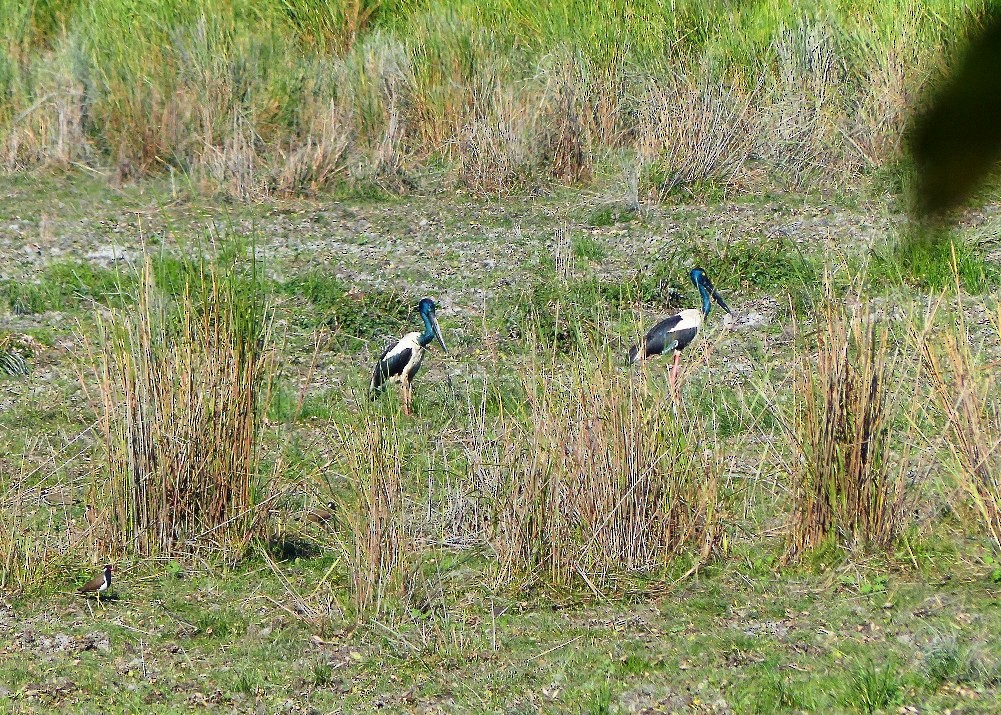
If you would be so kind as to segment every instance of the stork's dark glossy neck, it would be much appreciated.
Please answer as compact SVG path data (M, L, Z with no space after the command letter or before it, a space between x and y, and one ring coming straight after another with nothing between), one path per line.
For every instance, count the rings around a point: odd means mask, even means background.
M425 328L424 333L418 338L418 342L421 347L426 347L434 340L435 336L432 326L429 314L421 311L421 316L423 320Z
M703 284L699 283L697 284L702 300L702 308L703 316L707 317L711 311L711 301L709 292Z

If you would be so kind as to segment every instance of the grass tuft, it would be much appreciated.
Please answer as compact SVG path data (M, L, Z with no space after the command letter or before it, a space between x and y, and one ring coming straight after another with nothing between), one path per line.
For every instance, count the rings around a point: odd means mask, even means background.
M534 363L526 368L524 379L527 402L524 415L509 417L509 445L500 468L496 522L489 540L509 576L526 573L557 586L585 585L597 593L610 588L619 574L660 570L686 552L703 561L725 551L734 496L732 477L723 444L716 442L707 422L694 413L677 419L666 402L647 383L616 370L609 355L544 366Z
M357 347L357 341L383 341L389 336L396 336L413 318L417 301L397 291L372 288L358 289L333 276L317 272L312 272L295 276L281 283L276 289L285 295L303 298L309 301L315 309L312 313L314 317L309 327L329 327L337 340L352 340L348 347Z
M994 264L986 259L983 250L970 240L964 241L953 239L945 228L938 226L911 226L910 231L896 246L892 260L906 279L921 288L938 291L955 288L957 284L966 292L977 294L985 293L1001 283L1001 273Z
M902 688L892 664L888 663L881 669L870 660L857 662L850 671L843 697L844 705L854 712L866 715L882 711L894 702Z
M1001 550L1001 455L997 452L1001 439L1001 415L997 407L997 387L993 366L977 348L970 334L970 328L961 309L945 311L943 326L937 330L927 329L920 337L922 356L931 380L933 399L944 417L948 444L955 460L954 476L961 492L968 497L997 549ZM993 318L995 330L1001 333L1001 307L996 307L997 312ZM928 326L933 324L939 307L935 306L928 319Z
M29 374L29 368L20 348L15 344L15 340L13 336L9 334L0 333L0 375L13 376L21 376Z
M346 527L346 539L340 544L348 572L352 604L356 617L378 616L396 599L403 595L414 551L414 535L405 513L406 502L405 481L407 474L399 426L378 415L366 415L361 424L348 424L335 427L339 471L346 476L352 487L352 493L337 509Z
M784 423L794 454L790 469L793 480L794 511L789 533L788 557L819 546L831 539L850 549L891 546L900 528L904 511L903 469L893 469L893 407L898 396L893 389L895 371L900 367L900 351L891 337L889 322L867 306L864 299L854 301L854 307L828 293L816 314L815 347L803 355L794 375L795 411ZM906 463L907 444L900 462Z
M269 316L255 277L217 271L213 266L198 272L175 302L157 289L152 261L146 260L134 309L97 316L98 339L86 342L89 361L95 366L93 375L81 374L85 389L96 388L89 393L100 420L108 474L94 483L91 499L111 527L105 547L111 551L130 551L146 555L189 551L196 546L216 548L231 554L240 553L257 527L253 512L257 493L259 426L270 382L268 351Z

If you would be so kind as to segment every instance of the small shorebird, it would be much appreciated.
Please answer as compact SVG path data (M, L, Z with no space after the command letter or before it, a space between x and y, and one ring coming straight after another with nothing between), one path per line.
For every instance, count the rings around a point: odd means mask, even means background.
M309 512L305 517L308 522L319 524L325 524L336 519L337 507L336 502L328 501L325 507L318 507Z
M103 572L83 586L78 591L79 594L95 594L100 601L101 594L106 592L111 587L112 579L112 567L110 564L104 566Z

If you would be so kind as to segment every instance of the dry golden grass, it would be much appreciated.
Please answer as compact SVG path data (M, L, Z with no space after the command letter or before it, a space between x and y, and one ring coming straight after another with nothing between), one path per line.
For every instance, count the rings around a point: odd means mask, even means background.
M258 487L258 435L262 411L270 385L268 316L259 296L236 277L223 275L212 268L192 276L182 295L175 299L156 289L151 260L146 259L136 306L99 317L97 341L87 340L87 364L80 377L99 416L108 472L95 481L89 500L109 526L106 550L147 555L190 551L205 547L238 554L258 529L254 511Z
M960 296L958 309L945 311L943 326L936 330L928 330L921 335L922 358L931 380L934 401L944 417L946 440L956 462L955 479L962 493L970 500L986 531L997 548L1001 549L1001 457L998 450L1001 445L1001 415L997 400L996 365L984 357L971 338L969 328L963 315ZM993 321L996 333L1001 337L1001 307L996 306ZM935 305L927 322L932 325L941 306Z
M706 418L693 411L676 417L668 400L638 375L624 373L606 358L598 358L596 364L570 364L554 367L530 366L524 379L528 400L525 416L510 418L505 445L499 456L495 521L489 541L507 578L529 574L557 586L585 584L597 593L609 589L617 577L630 572L649 572L664 568L676 557L686 552L703 561L724 551L734 503L733 477L726 447L717 440Z
M360 423L334 426L334 438L337 454L336 466L352 487L350 496L337 504L342 526L340 546L347 566L353 606L357 615L377 615L383 610L387 598L401 596L406 586L405 577L414 560L417 547L414 520L407 510L405 457L399 428L391 419L368 414Z
M871 307L868 300L837 298L828 290L816 313L815 331L808 338L812 348L804 350L794 373L792 414L783 421L792 456L788 468L792 478L793 512L788 535L787 558L794 557L831 539L849 550L871 547L885 548L892 544L906 516L905 470L909 465L911 438L894 433L895 406L915 404L916 397L907 390L914 387L914 378L900 375L905 368L898 343L891 337L889 318Z

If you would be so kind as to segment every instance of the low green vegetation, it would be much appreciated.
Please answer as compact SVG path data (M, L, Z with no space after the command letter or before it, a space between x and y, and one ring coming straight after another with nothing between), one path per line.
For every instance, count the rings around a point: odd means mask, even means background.
M864 713L996 709L1001 681L1001 650L988 635L1001 627L996 443L996 308L986 285L960 281L959 295L875 270L871 244L852 233L865 217L855 205L825 213L834 253L792 226L801 204L726 210L654 207L607 222L577 199L548 198L530 206L420 199L349 203L342 197L283 208L218 207L195 198L158 209L155 252L141 264L138 231L128 248L135 264L0 257L4 293L35 284L46 298L31 312L0 302L0 349L22 357L30 373L0 377L0 711L151 712L282 710L526 712ZM679 401L669 393L670 356L626 367L626 350L655 320L699 301L686 272L696 261L709 271L734 314L715 310L681 360ZM426 294L438 299L450 356L431 346L415 386L413 415L404 416L398 390L368 399L372 362L390 338L420 328L414 304ZM100 603L71 594L106 561L115 565L114 589ZM122 233L72 234L81 217L68 209L52 231L88 249ZM966 242L992 229L986 215L955 233ZM416 240L387 247L369 238L405 232ZM868 217L880 239L894 236L894 221ZM123 216L142 208L141 198L115 195ZM13 192L7 210L23 215L32 198ZM206 222L224 226L195 253Z
M6 302L11 312L24 315L73 309L98 303L102 305L133 299L135 280L131 270L125 266L122 271L96 266L90 262L68 260L49 264L38 278L28 281L6 280L0 283L0 294Z
M345 347L357 347L359 341L383 341L407 328L404 332L409 332L408 320L413 318L419 298L412 298L393 291L349 286L342 280L324 273L314 272L289 278L275 287L280 294L307 300L310 307L295 312L307 317L306 328L317 329L323 326L330 330L336 340L345 341Z
M899 243L894 258L905 279L929 290L953 289L958 285L964 291L975 293L985 293L1001 283L1001 273L993 262L987 260L983 249L970 240L956 240L949 237L947 229L934 230L918 228Z

